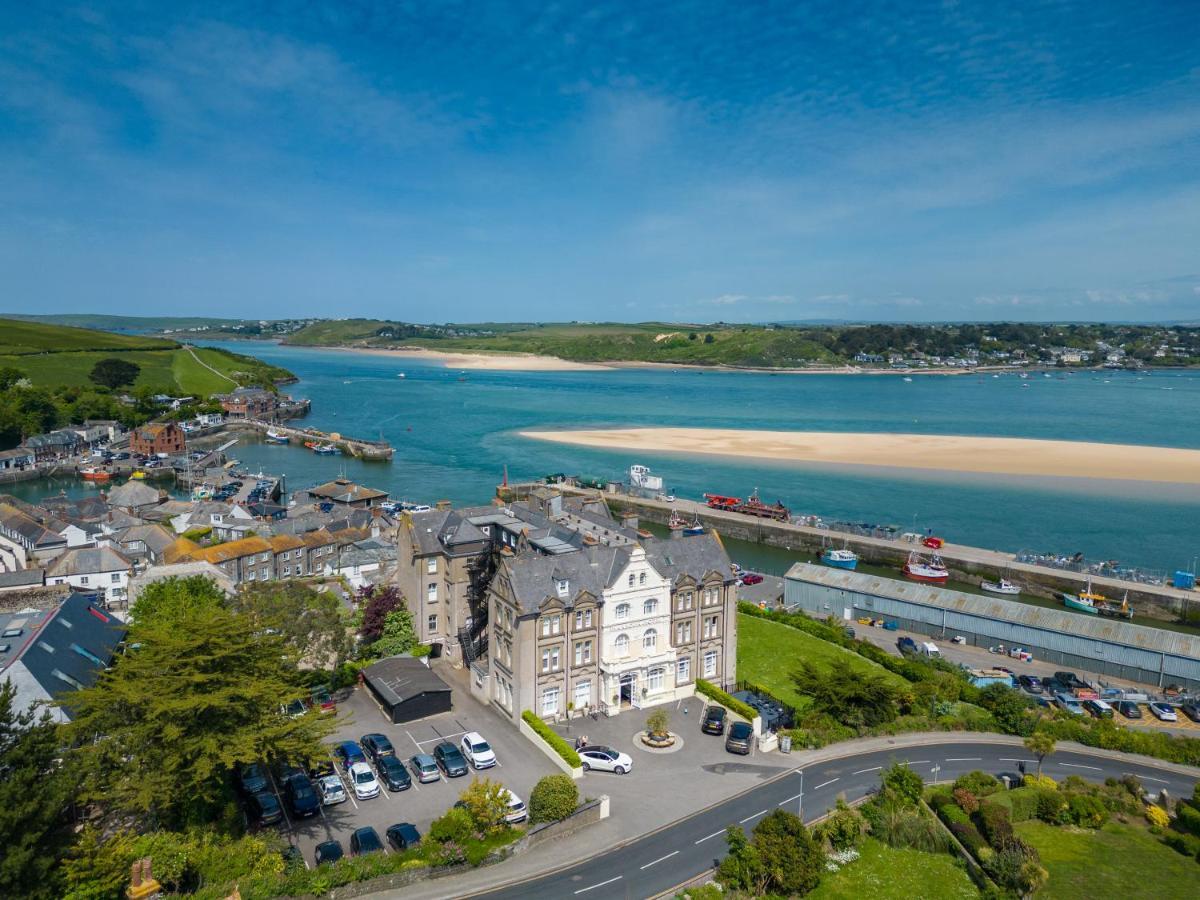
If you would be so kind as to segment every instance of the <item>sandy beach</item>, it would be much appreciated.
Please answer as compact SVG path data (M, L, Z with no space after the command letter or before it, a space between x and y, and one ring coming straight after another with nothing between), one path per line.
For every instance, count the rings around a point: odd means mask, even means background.
M441 352L418 348L332 347L322 349L336 349L351 352L392 357L398 360L409 359L419 359L441 362L445 367L463 370L527 371L608 371L612 366L574 362L554 357L520 353L502 354L493 354L478 352Z
M628 429L521 432L522 437L596 448L651 452L663 451L799 462L860 465L993 474L1096 478L1200 485L1200 450L1053 440L989 437L872 433L835 433L673 428L632 428Z

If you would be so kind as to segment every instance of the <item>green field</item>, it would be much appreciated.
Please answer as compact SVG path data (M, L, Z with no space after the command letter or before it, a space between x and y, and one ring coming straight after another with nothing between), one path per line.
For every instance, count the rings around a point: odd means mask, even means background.
M148 317L95 314L61 314L35 315L19 313L5 313L1 317L46 324L114 332L125 332L139 334L170 329L203 328L237 324L242 320L207 317Z
M860 848L861 857L835 873L825 873L819 886L806 896L812 900L865 900L872 897L881 900L915 900L919 898L936 898L940 900L967 900L981 896L962 865L951 855L894 848L868 837Z
M1134 898L1180 898L1200 895L1200 865L1166 846L1144 827L1113 822L1098 830L1070 827L1058 827L1030 820L1015 826L1017 833L1037 849L1050 876L1048 883L1036 896L1045 900L1095 900L1099 898L1117 897L1127 900Z
M738 614L737 678L760 685L799 711L807 707L810 699L794 692L792 676L802 661L810 661L817 669L827 669L832 660L843 659L855 670L880 676L899 686L908 686L904 679L853 652L785 625L745 614Z
M0 355L9 356L101 350L113 352L171 349L179 346L175 341L141 336L121 334L11 319L0 319Z

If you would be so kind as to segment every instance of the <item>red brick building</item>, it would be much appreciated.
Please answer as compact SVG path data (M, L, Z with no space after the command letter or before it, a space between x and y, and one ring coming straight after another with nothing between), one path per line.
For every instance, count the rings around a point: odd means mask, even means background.
M185 433L174 423L158 423L141 426L132 432L129 446L132 452L149 456L161 453L170 454L178 454L186 452Z
M227 415L232 417L269 419L277 408L278 400L274 394L264 389L242 387L221 398L221 404Z

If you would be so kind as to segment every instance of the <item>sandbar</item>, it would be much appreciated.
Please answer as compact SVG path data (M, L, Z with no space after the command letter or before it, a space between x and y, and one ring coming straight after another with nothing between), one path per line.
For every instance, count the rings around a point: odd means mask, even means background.
M359 353L394 357L400 359L409 358L443 362L445 367L463 370L526 371L607 371L613 367L607 365L576 362L555 357L523 353L489 353L469 351L436 351L423 348L334 347L325 349L336 349Z
M522 437L601 449L652 452L690 453L795 462L892 467L975 473L1108 479L1200 485L1200 450L1148 446L1001 437L881 433L802 432L695 428L629 428L621 429L520 432Z

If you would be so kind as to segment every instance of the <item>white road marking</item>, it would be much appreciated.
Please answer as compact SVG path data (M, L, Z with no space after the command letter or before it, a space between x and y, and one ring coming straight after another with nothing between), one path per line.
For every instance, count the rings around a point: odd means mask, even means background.
M725 829L723 829L698 840L694 841L694 844L697 845L712 838L720 835L725 834Z
M798 794L781 801L778 805L783 806L792 802L798 799L804 795Z
M949 762L972 761L981 761L983 758L948 758L944 761Z
M578 890L574 892L576 895L610 884L623 878L623 876L620 875L603 882Z
M1005 758L999 758L998 761L1005 762L1021 763L1032 764L1035 760L1027 759Z
M820 789L839 780L840 779L836 777L814 787L813 792Z
M405 733L414 744L417 748L419 753L421 750L421 743L414 738L409 731L405 730Z
M878 766L874 767L868 768L854 772L853 775L859 775L867 773L881 770L883 766Z
M739 824L743 824L751 820L762 816L769 811L765 809L743 819L739 821Z
M658 863L666 860L678 854L678 849L662 857L640 867L642 871Z
M1169 782L1165 780L1143 775L1136 775L1133 773L1125 773L1146 781L1153 781L1159 783L1165 784L1169 784Z
M909 765L928 764L931 760L908 760L905 762Z
M465 731L438 737L421 742L419 742L413 739L419 749L423 744L434 743L439 743L447 741L451 738L460 736L467 733ZM411 733L408 737L412 738Z
M1101 771L1100 767L1091 766L1079 764L1070 764L1065 762L1059 764L1063 766L1063 767L1067 767L1084 769L1096 771Z

